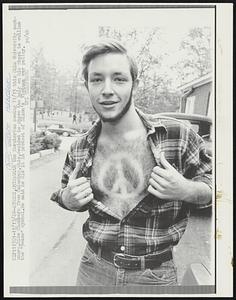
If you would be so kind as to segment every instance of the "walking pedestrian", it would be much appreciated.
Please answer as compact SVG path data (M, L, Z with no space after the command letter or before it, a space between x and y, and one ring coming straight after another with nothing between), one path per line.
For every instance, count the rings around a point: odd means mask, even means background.
M77 118L75 114L74 113L72 117L73 119L72 124L77 124L76 118L77 120Z

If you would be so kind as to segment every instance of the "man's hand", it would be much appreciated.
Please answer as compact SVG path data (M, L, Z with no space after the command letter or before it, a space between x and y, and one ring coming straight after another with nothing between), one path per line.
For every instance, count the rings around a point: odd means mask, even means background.
M211 201L212 193L211 189L206 183L193 181L187 179L183 176L172 166L169 163L165 158L164 153L161 153L160 160L163 168L157 166L153 168L153 172L151 173L151 177L149 181L150 184L148 188L148 191L155 196L161 199L183 201L196 204L206 204Z
M93 199L93 194L88 179L84 177L81 177L76 179L76 176L78 172L78 165L77 165L70 177L69 180L67 187L63 190L62 196L62 200L64 205L71 210L78 211Z
M149 183L148 191L155 196L161 199L175 200L184 201L189 198L189 194L191 187L191 182L184 177L165 159L164 152L161 152L160 159L161 165L162 163L163 168L156 166L153 169Z

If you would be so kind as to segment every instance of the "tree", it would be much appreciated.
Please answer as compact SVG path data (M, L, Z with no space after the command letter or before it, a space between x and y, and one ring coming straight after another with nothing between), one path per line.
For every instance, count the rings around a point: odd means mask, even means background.
M148 29L145 28L137 30L137 28L127 30L110 27L101 26L99 29L99 37L116 39L121 42L129 49L131 49L132 54L136 57L139 73L139 86L134 98L137 107L139 107L144 111L148 113L154 113L166 111L177 111L179 104L179 94L177 91L173 91L172 85L172 81L168 73L163 74L161 71L162 64L166 54L160 51L158 45L162 43L162 37L160 28L156 27Z
M46 67L46 62L43 55L43 50L42 48L37 51L35 50L33 54L33 58L31 62L31 78L30 87L31 97L31 101L33 101L36 103L41 100L42 102L43 96L43 91L42 87L44 84L44 78Z
M183 84L192 80L200 77L212 71L212 62L211 55L212 51L211 40L211 35L210 28L206 27L197 27L191 29L188 34L181 43L180 46L178 56L181 58L173 68L175 69L180 80L180 83Z
M69 108L73 106L73 111L77 110L75 106L77 85L73 73L69 72L65 73L60 73L54 64L47 61L44 56L43 50L42 48L38 50L34 50L32 57L31 66L31 100L36 102L38 109L46 111L49 113L55 110L69 110ZM43 107L39 108L39 103L43 103Z
M41 48L37 51L36 49L33 53L33 58L31 64L31 100L35 102L39 109L40 108L45 109L50 111L54 109L56 97L57 83L57 79L58 73L56 69L55 65L48 63L45 58L43 53L43 49ZM43 107L40 105L43 104Z

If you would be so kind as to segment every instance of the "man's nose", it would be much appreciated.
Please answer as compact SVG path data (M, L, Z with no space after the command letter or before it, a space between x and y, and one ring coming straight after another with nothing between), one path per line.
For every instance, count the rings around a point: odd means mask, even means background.
M106 97L110 96L114 94L112 87L112 84L110 79L106 79L104 85L103 92L102 90L102 95Z

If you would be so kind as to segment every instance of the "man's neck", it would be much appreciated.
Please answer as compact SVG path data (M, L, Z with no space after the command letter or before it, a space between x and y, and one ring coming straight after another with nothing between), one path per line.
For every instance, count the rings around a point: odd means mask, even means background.
M146 130L143 123L140 118L133 105L132 105L126 113L122 118L114 122L103 122L102 120L102 125L101 136L105 138L112 137L114 137L113 138L122 136L127 138L129 137L129 133L136 132L144 131Z

